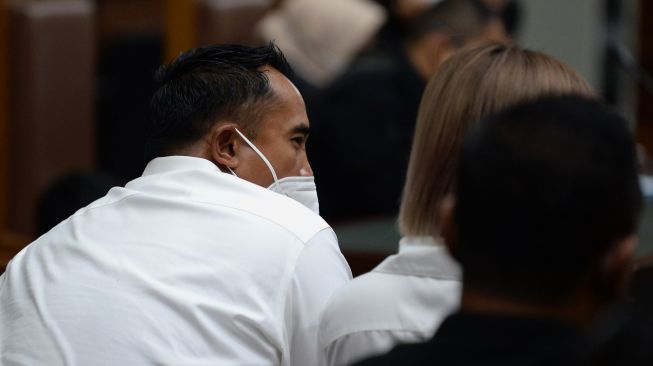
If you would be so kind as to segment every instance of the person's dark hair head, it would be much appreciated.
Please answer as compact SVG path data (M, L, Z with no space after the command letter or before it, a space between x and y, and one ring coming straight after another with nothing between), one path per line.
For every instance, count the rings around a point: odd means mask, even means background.
M598 102L578 97L566 96L545 98L509 109L481 122L478 129L469 136L464 145L455 186L456 206L454 216L457 223L458 243L454 252L464 269L465 286L513 298L548 303L564 301L579 285L582 279L596 268L599 260L617 241L635 233L642 202L638 179L635 146L626 122L619 116Z
M465 42L467 39L479 36L485 31L488 23L494 15L492 11L480 0L443 0L419 14L407 27L407 31L405 35L407 40L417 39L425 34L432 32L440 32L448 35L461 44Z
M238 124L251 136L255 137L258 125L263 115L274 105L275 97L264 69L270 66L290 78L290 68L282 53L273 43L264 46L252 47L241 45L215 45L193 49L183 53L169 64L163 66L157 71L155 78L159 86L152 96L150 103L150 116L147 131L146 156L148 160L158 156L173 154L178 149L188 146L206 134L216 121L227 119Z

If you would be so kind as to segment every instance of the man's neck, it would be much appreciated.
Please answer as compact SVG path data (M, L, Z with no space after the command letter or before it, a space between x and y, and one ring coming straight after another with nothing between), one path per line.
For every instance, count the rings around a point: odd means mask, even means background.
M599 310L596 303L586 296L578 295L571 299L554 304L531 302L516 299L480 291L467 290L463 290L461 305L461 311L470 313L494 315L502 315L555 320L578 326L584 326L589 324Z

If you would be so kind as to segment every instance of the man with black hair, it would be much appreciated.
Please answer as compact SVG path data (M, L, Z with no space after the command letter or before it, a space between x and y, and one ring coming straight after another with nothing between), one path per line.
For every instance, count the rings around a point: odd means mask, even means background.
M0 280L0 364L47 365L309 365L317 363L317 330L319 313L332 292L352 276L332 230L319 215L315 186L305 149L309 126L303 100L288 78L289 69L281 52L273 45L254 47L219 45L191 50L158 71L159 87L152 97L147 151L151 160L140 178L110 190L106 196L90 204L38 239L15 257Z
M372 215L395 215L398 211L401 190L403 186L418 107L426 82L445 59L460 46L473 41L502 38L503 33L489 8L475 0L442 0L425 8L402 28L400 43L385 36L389 31L387 27L381 30L374 45L360 54L343 74L325 90L316 128L317 133L309 148L317 171L317 179L323 204L323 215L328 219L346 219Z
M581 332L606 306L620 297L625 289L632 255L636 245L636 227L642 203L637 174L637 164L633 140L624 120L597 102L574 97L559 97L545 99L518 106L480 123L480 128L467 139L463 149L454 194L442 206L441 229L451 252L464 269L461 309L447 318L430 341L422 344L399 346L385 356L365 361L359 365L435 364L450 365L560 365L568 360L581 340Z

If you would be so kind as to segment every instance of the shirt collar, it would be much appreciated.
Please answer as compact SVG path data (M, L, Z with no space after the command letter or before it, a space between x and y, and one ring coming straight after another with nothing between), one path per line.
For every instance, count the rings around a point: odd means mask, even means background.
M447 280L461 280L461 271L460 267L450 255L441 238L421 237L405 237L400 240L398 253L387 258L373 270L379 272L394 274L428 277Z
M202 158L187 156L167 156L165 157L159 157L152 160L148 163L143 173L143 176L158 174L179 170L201 170L221 172L219 168L212 162L206 159Z

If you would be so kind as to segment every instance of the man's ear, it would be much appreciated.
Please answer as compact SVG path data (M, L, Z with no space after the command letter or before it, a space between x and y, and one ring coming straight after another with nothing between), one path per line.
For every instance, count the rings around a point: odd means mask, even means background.
M439 210L439 232L452 256L457 259L458 239L458 228L455 219L455 211L456 207L455 198L449 193L441 202Z
M608 250L600 264L599 274L600 280L598 285L607 290L602 292L610 298L617 298L621 297L627 292L633 270L633 261L634 255L638 242L638 235L632 234L619 240Z
M238 126L236 123L216 123L209 133L209 150L210 158L221 168L227 167L233 170L237 168L239 163L238 154L238 150L240 146L239 136L235 130Z

